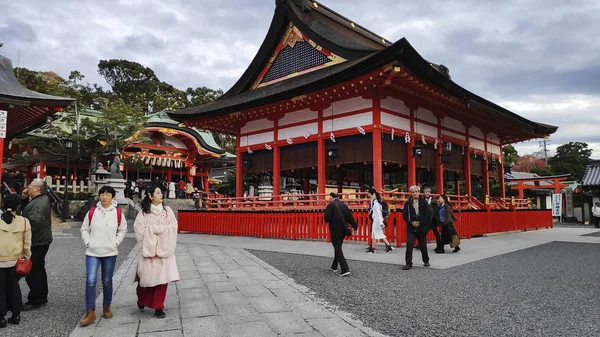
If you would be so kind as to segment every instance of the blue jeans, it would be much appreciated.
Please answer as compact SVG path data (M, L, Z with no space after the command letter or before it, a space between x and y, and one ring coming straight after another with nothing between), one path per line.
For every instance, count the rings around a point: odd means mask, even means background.
M103 304L111 304L113 288L113 277L117 256L101 257L86 256L86 309L95 309L96 297L96 287L98 276L98 270L101 266L102 272L103 296Z

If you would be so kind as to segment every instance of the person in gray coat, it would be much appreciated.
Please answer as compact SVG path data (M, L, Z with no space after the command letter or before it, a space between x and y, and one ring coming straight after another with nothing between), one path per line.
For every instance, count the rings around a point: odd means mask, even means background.
M48 288L47 275L45 267L45 257L53 240L51 224L51 202L47 194L48 186L45 180L41 179L34 179L27 188L22 191L21 198L23 199L22 212L22 216L28 219L30 223L32 235L31 243L31 257L32 267L30 272L25 278L30 290L23 310L26 311L39 308L48 303Z

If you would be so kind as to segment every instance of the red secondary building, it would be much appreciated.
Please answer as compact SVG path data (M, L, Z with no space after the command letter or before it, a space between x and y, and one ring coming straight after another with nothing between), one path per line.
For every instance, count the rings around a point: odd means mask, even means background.
M452 81L447 67L425 60L405 38L391 42L317 2L298 0L278 0L272 22L266 37L257 54L246 71L233 87L215 102L204 106L169 112L170 117L186 124L237 136L236 199L219 201L232 211L264 207L274 209L322 206L328 188L333 187L342 192L362 191L371 186L379 190L406 192L411 185L429 185L434 193L468 197L461 205L467 208L484 208L482 204L471 198L476 189L480 189L479 197L490 196L490 180L495 180L503 187L502 145L542 137L555 132L557 127L530 121L467 90ZM249 192L243 186L244 174L249 172L271 177L273 195L260 194L258 200L241 197ZM292 199L286 186L291 181L295 182L294 188L303 192ZM396 206L402 206L403 193L388 194ZM504 188L499 188L496 197L504 198ZM355 207L364 208L363 204L357 201ZM320 200L317 205L310 200Z

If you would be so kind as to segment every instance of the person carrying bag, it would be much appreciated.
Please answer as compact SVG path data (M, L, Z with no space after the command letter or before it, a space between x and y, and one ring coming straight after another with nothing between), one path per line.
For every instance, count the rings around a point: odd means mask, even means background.
M332 192L330 194L332 201L327 205L324 216L325 222L329 224L331 240L334 250L334 259L330 268L333 272L337 272L338 264L341 267L340 276L346 276L350 275L348 264L343 254L342 246L345 236L350 236L352 233L349 226L350 225L355 232L358 228L358 225L353 217L349 208L346 204L339 200L336 193Z
M21 319L20 313L23 308L21 291L18 281L31 270L31 227L28 220L21 216L15 214L21 202L21 198L15 194L9 194L3 200L3 212L0 218L0 328L5 328L8 323L15 324L19 324ZM8 320L4 319L8 311L12 311L12 315Z

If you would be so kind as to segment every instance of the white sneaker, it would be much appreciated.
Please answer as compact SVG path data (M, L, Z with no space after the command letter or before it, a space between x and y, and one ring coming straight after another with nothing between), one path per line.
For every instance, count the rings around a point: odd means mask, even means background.
M344 273L339 275L341 277L349 276L350 274L350 272L348 271Z
M337 269L330 268L331 271L333 272L337 272Z

